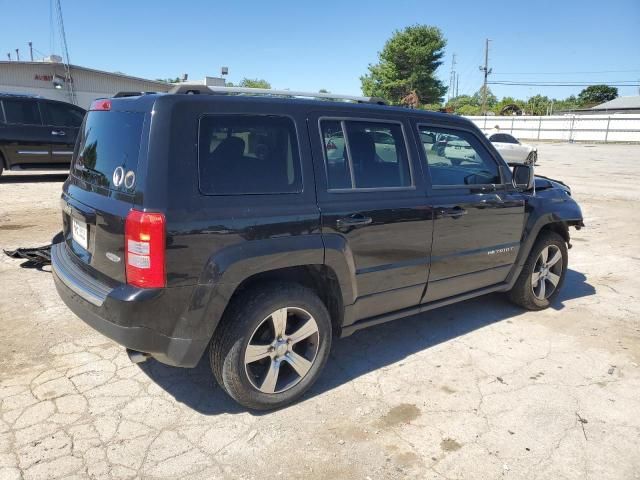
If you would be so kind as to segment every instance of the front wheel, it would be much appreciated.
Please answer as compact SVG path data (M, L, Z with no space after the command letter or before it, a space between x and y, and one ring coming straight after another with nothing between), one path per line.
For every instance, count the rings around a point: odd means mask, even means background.
M327 360L330 351L332 336L331 320L324 304L313 291L296 284L278 284L245 292L235 299L230 306L212 340L210 348L210 362L213 373L221 387L236 401L246 407L259 410L279 408L295 401L316 381Z
M545 232L537 240L514 286L509 294L512 302L529 310L541 310L547 308L558 294L565 278L568 262L568 252L566 243L562 237L554 232Z
M533 166L534 165L537 163L537 152L535 151L531 151L533 152L530 152L525 161L525 164Z

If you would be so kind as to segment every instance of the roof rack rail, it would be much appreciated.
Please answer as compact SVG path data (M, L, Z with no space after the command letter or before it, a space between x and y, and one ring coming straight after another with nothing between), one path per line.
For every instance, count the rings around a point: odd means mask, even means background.
M330 93L319 93L285 90L279 90L256 88L235 87L207 86L200 84L190 84L185 83L176 85L167 93L172 94L226 94L249 95L260 95L282 97L312 98L341 101L349 101L359 103L369 103L381 105L388 105L384 99L377 97L366 97L336 94Z

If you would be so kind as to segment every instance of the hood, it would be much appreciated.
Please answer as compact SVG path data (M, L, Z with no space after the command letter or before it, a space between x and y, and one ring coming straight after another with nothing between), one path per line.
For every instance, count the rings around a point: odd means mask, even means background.
M536 191L549 189L554 188L560 189L566 191L571 196L571 188L560 180L551 179L551 178L539 175L535 175L535 187Z

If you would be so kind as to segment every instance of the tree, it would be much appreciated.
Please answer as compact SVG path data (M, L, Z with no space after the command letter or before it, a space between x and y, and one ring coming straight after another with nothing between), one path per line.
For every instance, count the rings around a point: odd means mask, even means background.
M618 88L605 85L591 85L582 90L578 96L578 100L583 106L600 104L614 99L618 97Z
M440 30L436 27L424 25L413 25L401 31L396 30L378 55L379 62L368 66L369 73L360 77L363 94L367 96L381 97L396 104L413 91L418 95L421 103L426 104L441 102L448 89L435 76L435 72L442 64L446 42Z
M243 78L237 86L247 88L252 88L271 89L271 84L267 81L263 79L257 79Z
M543 96L539 94L529 98L526 103L525 108L527 114L540 116L542 115L546 115L549 109L551 104L551 100L547 96Z
M498 102L497 97L493 94L488 86L486 88L486 106L490 109ZM484 84L472 97L476 105L482 106L483 94L485 88Z

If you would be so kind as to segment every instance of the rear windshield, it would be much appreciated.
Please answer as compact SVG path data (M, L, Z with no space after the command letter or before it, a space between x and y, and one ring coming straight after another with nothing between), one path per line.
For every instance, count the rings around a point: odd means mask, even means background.
M75 160L73 170L75 175L90 183L107 188L126 190L124 182L120 181L118 185L114 185L114 173L117 167L122 167L123 174L132 171L135 175L137 165L144 117L143 113L121 112L89 112L86 116L78 139L74 156Z

